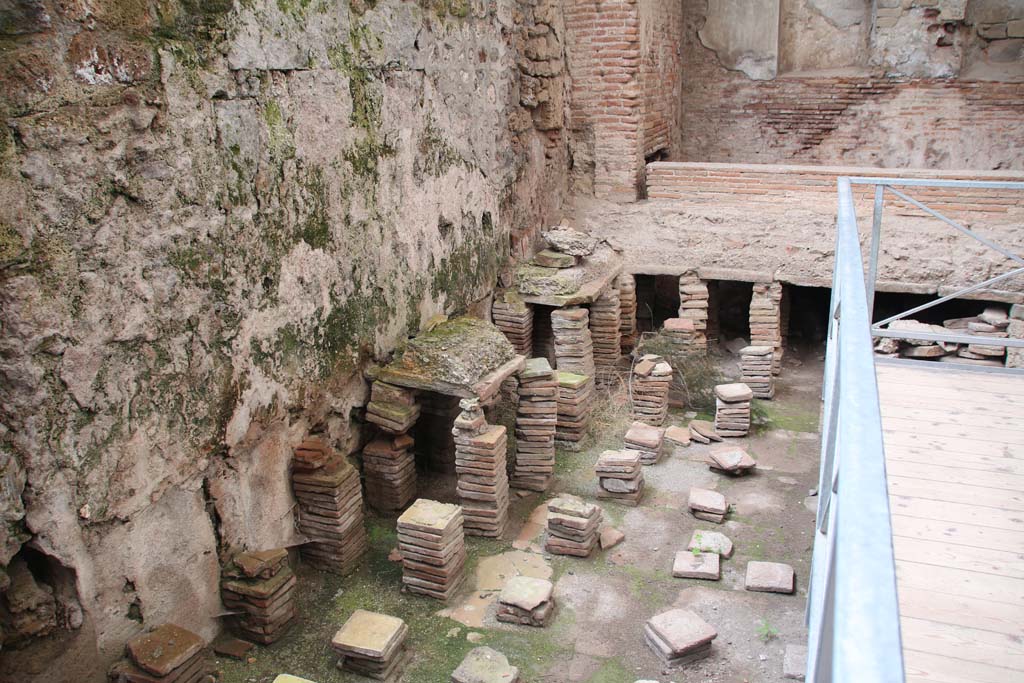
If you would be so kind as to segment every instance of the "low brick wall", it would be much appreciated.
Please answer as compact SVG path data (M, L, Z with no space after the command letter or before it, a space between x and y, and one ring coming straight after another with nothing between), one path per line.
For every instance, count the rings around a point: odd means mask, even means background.
M728 196L752 202L777 202L787 198L808 201L835 202L837 179L842 176L921 178L928 179L1007 181L1024 182L1024 171L995 171L991 172L911 170L850 167L724 164L677 162L655 162L647 165L647 194L650 199L697 200L721 199ZM1024 211L1024 191L980 189L928 188L900 188L903 192L936 210L952 214L975 213L1007 213L1011 211ZM853 189L858 211L870 208L873 198L873 186L854 184ZM886 209L909 215L919 215L921 211L887 193Z

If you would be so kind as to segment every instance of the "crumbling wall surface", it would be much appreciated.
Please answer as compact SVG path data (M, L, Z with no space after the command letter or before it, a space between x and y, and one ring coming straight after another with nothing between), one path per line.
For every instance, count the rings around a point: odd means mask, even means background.
M712 4L699 0L685 3L683 106L683 146L674 160L752 163L815 163L841 165L990 170L1024 169L1024 80L988 65L985 78L964 75L982 68L963 55L981 40L982 19L971 19L971 2L957 10L953 3L896 3L897 19L916 16L922 30L888 32L884 0L875 3L871 36L866 36L853 3L846 0L800 0L800 13L786 0L782 4L780 76L761 81L722 66L721 55L707 47L704 32ZM927 68L890 69L884 66L880 44L882 34ZM791 47L831 40L841 45L845 56L836 61L837 52ZM986 52L1013 50L1013 39L984 40ZM817 13L819 29L804 31L808 24L793 18ZM1016 16L1015 10L1006 10L986 18ZM948 35L961 36L953 44L940 46ZM1013 68L1024 68L1024 57L1016 57ZM854 61L850 45L856 44L861 55ZM957 71L947 78L947 67L955 62ZM999 24L1009 33L1012 19ZM958 10L963 20L954 19Z
M684 67L682 60L683 23L682 16L682 3L677 0L642 0L639 4L641 64L641 77L643 96L643 153L645 157L662 150L669 156L681 146L683 133L681 125L682 107L682 82Z
M291 448L310 430L324 432L343 451L359 438L352 412L366 400L362 371L436 314L466 310L490 293L509 255L511 237L528 244L533 228L553 219L565 192L559 5L553 1L246 0L147 2L22 0L0 6L0 343L0 515L0 567L13 562L34 572L40 613L62 615L49 638L6 647L0 680L95 680L133 632L170 620L210 638L217 629L219 561L227 552L297 543L286 475ZM65 584L19 558L27 553L48 558L70 580ZM550 81L528 93L529 78ZM0 621L9 605L0 595Z
M780 15L778 57L778 70L780 74L813 72L834 69L856 68L863 65L867 52L867 43L872 23L872 3L867 0L780 0Z
M707 0L703 24L698 30L697 34L703 46L714 53L722 67L731 71L741 72L751 79L764 80L773 78L777 75L779 50L779 16L780 0Z

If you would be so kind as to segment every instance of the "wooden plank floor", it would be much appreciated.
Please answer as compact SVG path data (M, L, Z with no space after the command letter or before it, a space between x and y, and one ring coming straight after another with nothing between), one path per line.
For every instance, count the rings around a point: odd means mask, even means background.
M924 368L878 363L877 368L886 457L903 642L907 681L926 683L976 683L1024 681L1024 376L972 372L937 364Z

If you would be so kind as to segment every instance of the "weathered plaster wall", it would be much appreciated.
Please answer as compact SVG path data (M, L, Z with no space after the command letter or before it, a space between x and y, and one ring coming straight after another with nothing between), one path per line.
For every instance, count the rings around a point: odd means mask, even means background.
M799 163L951 169L1024 169L1024 72L1024 59L1016 38L982 38L986 35L1010 35L1024 3L1008 2L981 12L982 3L885 0L874 2L847 0L782 0L778 78L754 78L722 62L736 50L709 49L707 25L730 18L751 24L739 14L710 14L723 11L724 4L695 0L684 3L685 14L682 147L672 160L756 163ZM734 36L745 33L733 27Z
M97 669L119 654L126 638L145 627L171 620L211 638L217 628L219 555L235 549L275 547L295 541L286 471L291 448L309 429L324 431L343 450L358 439L357 409L366 400L362 371L437 314L466 310L488 296L512 252L525 251L536 228L555 218L565 193L561 19L554 1L244 0L142 2L21 0L0 10L0 331L0 476L0 565L7 565L24 544L67 569L71 594L57 590L49 638L5 653L0 680L98 680ZM43 595L53 576L39 575Z

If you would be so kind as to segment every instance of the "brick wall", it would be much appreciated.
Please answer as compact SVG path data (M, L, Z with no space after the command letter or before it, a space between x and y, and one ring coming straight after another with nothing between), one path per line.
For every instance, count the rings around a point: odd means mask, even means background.
M635 199L643 161L640 155L641 141L639 20L637 0L568 0L564 9L567 35L567 57L572 80L570 126L577 140L585 140L590 149L573 153L579 159L591 158L594 195L622 200Z
M832 207L836 200L836 181L839 176L859 176L880 177L894 174L891 169L837 167L658 162L647 165L647 195L652 199L714 200L729 197L747 202L765 201L777 204L782 199L798 199L801 204L809 201ZM901 191L932 208L952 215L981 213L1002 214L1024 212L1024 192L1017 190L929 188L906 188ZM976 172L902 171L898 174L904 178L919 178L1024 182L1024 172ZM874 188L868 185L852 185L858 214L871 212ZM887 193L886 210L905 215L923 215L920 210Z
M572 83L570 125L573 134L575 174L585 176L582 187L597 196L622 201L634 201L643 187L644 156L653 151L681 146L681 73L682 4L676 0L567 0L564 8L567 37L567 61Z
M643 153L645 157L659 150L666 150L670 153L681 145L682 81L682 32L683 24L682 3L678 0L640 0L641 50L641 76L644 112L643 125Z
M686 10L685 23L682 128L685 132L682 148L672 155L672 160L777 164L802 163L900 168L969 169L1024 169L1024 83L970 80L873 76L847 69L844 73L784 76L768 81L754 81L721 66L713 52L703 47L695 32L703 19L700 12Z

